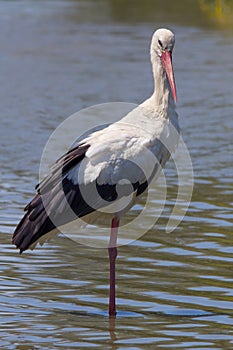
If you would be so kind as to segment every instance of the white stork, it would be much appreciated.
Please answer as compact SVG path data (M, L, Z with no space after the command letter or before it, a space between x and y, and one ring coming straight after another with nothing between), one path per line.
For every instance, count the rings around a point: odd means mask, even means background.
M36 186L37 194L25 208L26 213L16 228L13 237L13 242L21 253L36 244L45 235L55 231L59 227L80 218L85 218L92 214L103 215L97 211L118 202L123 198L131 198L126 208L116 206L111 215L111 231L108 249L109 253L110 271L109 316L116 316L115 295L115 261L117 254L117 236L120 219L146 189L153 178L158 176L159 170L163 167L178 144L179 134L178 116L175 110L175 104L177 96L172 64L172 53L175 40L174 35L169 29L158 29L152 36L150 53L155 86L153 95L119 121L110 125L87 136L57 161L52 169L51 174ZM81 194L90 194L90 202Z

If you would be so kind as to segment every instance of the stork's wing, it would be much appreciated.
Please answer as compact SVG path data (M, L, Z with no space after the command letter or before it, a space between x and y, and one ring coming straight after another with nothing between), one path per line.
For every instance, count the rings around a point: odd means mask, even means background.
M117 188L118 184L108 182L102 183L98 183L98 178L85 184L77 182L77 172L81 165L85 160L89 161L85 156L90 146L89 144L81 144L71 150L57 161L50 176L36 186L37 194L33 199L25 208L26 213L18 225L13 235L13 242L22 252L27 249L40 238L58 227L66 224L69 222L87 215L96 210L103 207L121 197L131 195L133 192L138 195L144 192L148 185L147 181L134 181L134 183L123 183ZM102 173L108 173L108 166L112 168L113 164L106 163ZM121 177L125 180L126 176L123 170ZM132 173L135 173L134 169L131 167Z
M65 213L66 208L70 202L78 208L82 208L82 211L88 213L92 211L80 197L77 185L73 186L71 181L69 181L65 175L75 166L81 162L84 157L89 145L84 145L80 144L80 145L71 150L57 161L54 166L51 175L46 178L42 183L36 186L38 194L33 199L25 208L26 213L16 228L14 233L12 242L19 248L21 252L27 249L42 236L53 230L58 226L67 223L75 218L70 217L71 210L68 215L60 215Z
M85 156L85 154L90 145L81 143L67 152L66 154L59 158L53 166L52 169L51 174L44 179L41 183L37 184L35 188L38 192L39 193L45 193L53 189L69 171L70 170L80 162Z

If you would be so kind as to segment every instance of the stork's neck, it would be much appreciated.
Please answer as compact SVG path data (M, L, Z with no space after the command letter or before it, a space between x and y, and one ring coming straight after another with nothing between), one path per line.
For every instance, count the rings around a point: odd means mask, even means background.
M175 105L169 82L165 71L162 66L161 61L159 57L158 56L156 61L152 62L152 66L154 79L154 92L152 96L152 100L154 105L154 108L160 111L163 111L164 117L168 117L168 110L171 109L175 109Z

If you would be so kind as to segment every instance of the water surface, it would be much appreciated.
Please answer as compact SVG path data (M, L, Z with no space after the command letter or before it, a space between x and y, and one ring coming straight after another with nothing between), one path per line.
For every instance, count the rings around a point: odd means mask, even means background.
M68 1L52 2L38 1L0 2L1 93L1 166L0 243L1 254L0 301L0 345L2 349L58 349L62 348L141 349L169 348L184 349L229 349L233 347L233 279L232 272L233 254L232 221L233 217L232 148L232 133L233 129L232 108L233 39L231 28L214 23L193 1L186 19L174 9L166 21L164 7L160 4L160 15L152 16L149 8L140 14L141 8L135 7L134 15L126 17L129 6L116 6L116 1L100 2L98 9L95 1ZM174 233L166 234L164 228L176 198L177 180L173 163L168 164L166 174L168 189L167 204L158 226L130 245L120 247L117 263L117 295L118 313L116 321L108 319L108 251L78 245L62 236L35 250L19 255L11 243L11 236L15 226L22 215L22 209L34 193L33 186L37 183L39 161L46 141L52 132L66 117L82 108L103 102L116 101L139 103L151 94L152 81L148 50L150 37L155 28L168 25L175 31L177 40L174 56L174 62L179 99L178 108L183 136L192 157L195 179L194 192L188 213ZM154 207L151 202L151 216Z

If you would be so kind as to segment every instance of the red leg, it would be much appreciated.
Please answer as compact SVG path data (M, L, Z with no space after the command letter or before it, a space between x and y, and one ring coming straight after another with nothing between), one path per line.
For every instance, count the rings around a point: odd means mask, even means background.
M109 252L110 272L110 283L109 304L109 316L115 316L116 314L115 293L115 262L117 255L117 237L119 224L119 220L116 216L112 219L111 230L111 234L109 244L108 252Z

